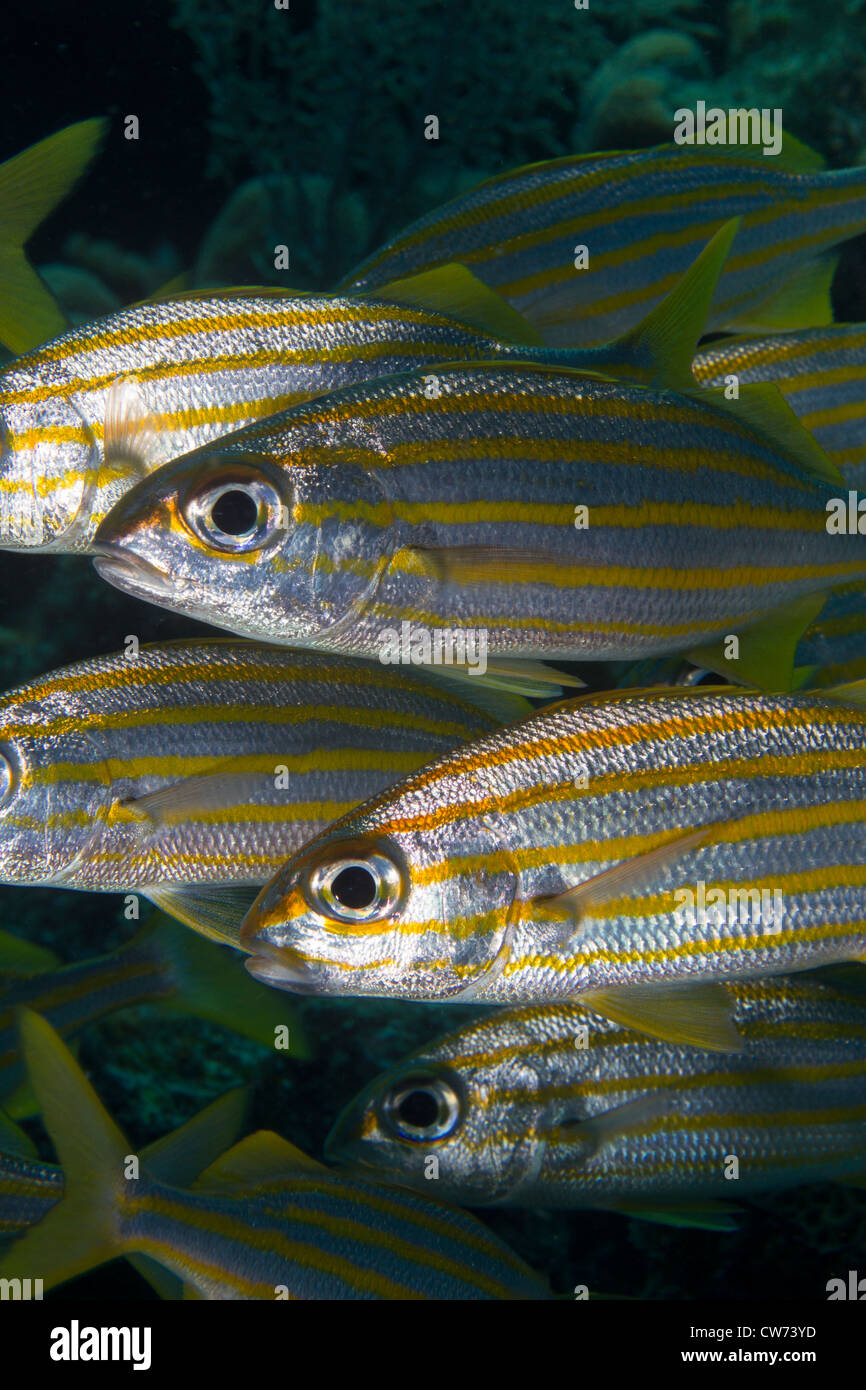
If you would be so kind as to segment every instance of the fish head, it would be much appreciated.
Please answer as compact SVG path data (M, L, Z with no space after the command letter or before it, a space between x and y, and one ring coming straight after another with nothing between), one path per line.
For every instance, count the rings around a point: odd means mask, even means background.
M63 883L74 878L76 867L97 839L111 803L111 775L94 740L86 730L86 703L74 693L51 688L51 676L9 695L0 702L0 882L28 884Z
M369 812L353 824L351 816L317 837L287 863L262 890L244 920L241 940L253 958L245 963L252 975L276 987L310 993L384 996L423 1000L455 1000L479 997L508 961L518 875L507 847L496 842L489 866L483 857L467 867L459 828L447 822L432 834L406 827L399 801L396 809Z
M96 529L94 510L96 479L100 468L101 448L73 397L63 390L55 369L11 369L0 375L0 548L11 550L71 551L85 549Z
M377 1171L377 1175L460 1204L485 1205L506 1202L536 1170L543 1145L537 1129L542 1112L538 1064L516 1051L509 1054L499 1038L488 1056L472 1056L472 1045L454 1049L449 1038L438 1047L413 1057L375 1080L342 1111L325 1142L326 1157L333 1163Z
M94 563L101 577L131 595L245 636L286 644L314 646L328 642L362 610L376 588L391 556L382 550L384 494L379 483L360 463L334 455L326 460L287 444L288 455L279 463L271 454L211 445L164 466L131 488L110 512L96 534Z

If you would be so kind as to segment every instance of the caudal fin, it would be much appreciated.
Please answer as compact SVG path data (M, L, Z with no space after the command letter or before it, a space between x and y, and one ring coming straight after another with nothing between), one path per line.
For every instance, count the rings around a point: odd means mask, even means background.
M92 119L72 124L24 150L0 166L0 340L15 353L24 352L65 330L66 318L52 295L26 259L23 247L40 223L72 189L99 150L108 123L102 119Z
M65 1195L33 1229L14 1243L0 1263L0 1278L41 1279L46 1290L128 1251L119 1227L131 1159L138 1156L107 1112L68 1049L50 1025L31 1010L21 1009L19 1019L21 1046L45 1122L65 1175ZM243 1120L246 1101L244 1093L236 1090L218 1100L171 1135L150 1146L141 1157L150 1177L185 1186L231 1144ZM173 1287L170 1281L136 1258L134 1262L164 1296Z
M46 1126L55 1145L66 1178L65 1196L35 1227L13 1245L0 1264L0 1278L40 1278L47 1289L123 1253L118 1226L125 1160L130 1153L129 1143L107 1113L74 1058L48 1023L34 1012L21 1009L20 1020L21 1045Z

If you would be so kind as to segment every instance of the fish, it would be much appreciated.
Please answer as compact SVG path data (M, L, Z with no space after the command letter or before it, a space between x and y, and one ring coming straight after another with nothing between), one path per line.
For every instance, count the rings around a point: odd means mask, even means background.
M408 226L349 273L336 289L341 292L368 291L379 284L431 270L445 261L462 263L520 312L551 346L584 346L615 338L629 329L664 295L701 245L727 217L742 216L742 225L715 299L709 328L775 329L820 326L833 322L829 291L836 262L829 250L866 227L866 169L825 170L821 158L786 132L782 152L772 160L740 146L699 149L669 144L647 149L568 156L507 171L467 191Z
M724 1054L649 1038L570 1003L498 1011L431 1043L376 1079L345 1107L325 1142L329 1161L423 1190L463 1205L603 1209L675 1224L727 1230L737 1223L731 1199L828 1180L862 1182L866 1174L866 1001L803 975L725 984L742 1044L736 1053Z
M107 133L108 122L100 117L74 123L37 142L0 165L0 342L14 353L23 353L66 329L66 319L58 303L27 259L23 247L46 216L70 193L98 153Z
M337 822L287 862L254 902L240 929L248 970L263 982L300 993L512 1005L575 1002L652 1036L724 1051L738 1051L740 1041L721 982L866 960L866 684L830 692L773 694L710 686L615 691L564 701L445 755Z
M659 374L687 375L690 356L702 332L717 281L738 225L735 219L724 225L654 313L618 342L578 351L545 349L529 325L463 267L451 266L386 287L377 296L332 296L257 289L197 292L156 298L72 330L0 370L0 548L88 553L101 520L132 485L167 462L259 419L338 388L397 371L459 361L518 359L613 370L650 383Z
M129 1145L58 1036L39 1015L23 1009L21 1027L28 1068L66 1177L65 1197L0 1258L0 1279L19 1278L38 1268L48 1289L119 1254L143 1254L183 1280L188 1296L210 1300L330 1299L335 1300L459 1300L542 1299L550 1296L542 1280L471 1215L410 1192L343 1177L323 1168L277 1135L263 1130L245 1139L210 1166L190 1189L169 1184L147 1170L143 1155L138 1177L121 1180Z
M9 884L54 886L87 891L138 893L217 940L235 944L251 886L266 882L291 852L338 816L447 747L517 718L531 708L523 698L465 681L458 687L415 673L342 659L218 639L146 645L68 666L19 687L0 698L0 881Z
M237 968L237 957L196 936L171 919L156 912L128 943L110 953L55 967L21 978L0 982L0 1102L15 1119L34 1113L33 1096L23 1079L16 1024L17 1010L25 1006L41 1013L64 1038L75 1036L84 1028L114 1012L145 1004L168 1016L188 1013L222 1025L273 1051L275 1037L280 1036L283 1056L309 1057L309 1048L300 1021L293 1012L272 1008L273 992L256 985Z
M14 1240L35 1226L63 1199L66 1179L60 1166L40 1160L31 1139L0 1110L0 1253ZM235 1089L222 1096L176 1130L144 1148L141 1155L149 1170L156 1176L180 1185L191 1183L235 1141L244 1123L248 1099L244 1089ZM175 1299L182 1296L182 1281L145 1256L132 1254L129 1261L162 1297Z
M295 407L165 466L126 493L99 528L94 546L96 572L125 593L255 639L394 661L408 653L426 661L450 633L500 659L619 660L704 649L739 634L742 679L784 690L797 639L820 609L827 590L866 576L866 538L827 532L828 507L843 486L841 477L770 384L744 387L732 402L703 388L679 391L539 364L492 364L438 368L432 397L418 372L393 374ZM767 656L767 623L788 642L790 659L773 664Z

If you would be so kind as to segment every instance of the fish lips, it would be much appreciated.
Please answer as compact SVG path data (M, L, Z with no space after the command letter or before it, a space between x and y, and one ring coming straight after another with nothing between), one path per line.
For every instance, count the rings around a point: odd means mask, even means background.
M100 577L126 594L152 602L156 600L162 605L176 602L177 594L176 584L172 583L168 575L147 560L116 545L100 539L100 531L93 546L93 565Z
M275 949L274 954L252 955L248 956L244 963L249 974L258 981L274 988L297 994L318 994L324 992L318 984L314 975L300 958L288 951Z
M326 993L322 979L297 950L270 939L271 925L267 922L268 908L273 896L273 884L265 885L250 907L241 925L240 938L241 948L249 953L245 961L246 970L256 979L274 988L302 994Z

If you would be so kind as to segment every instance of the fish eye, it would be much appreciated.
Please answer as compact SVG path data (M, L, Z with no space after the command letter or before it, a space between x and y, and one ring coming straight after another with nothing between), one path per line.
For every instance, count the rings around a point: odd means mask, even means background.
M397 1137L416 1142L426 1142L446 1138L452 1134L461 1122L463 1106L457 1089L447 1078L428 1073L418 1072L403 1077L389 1088L381 1103L381 1120Z
M262 548L285 527L285 510L280 492L272 482L250 466L240 465L227 469L218 481L211 479L197 488L182 506L183 517L195 535L210 546L227 553L242 553Z
M0 810L11 799L18 785L18 765L11 749L7 747L0 747Z
M373 853L360 857L345 857L316 866L310 874L306 884L306 895L310 906L328 916L348 923L378 920L388 916L399 902L402 891L402 876L396 864L384 854Z

